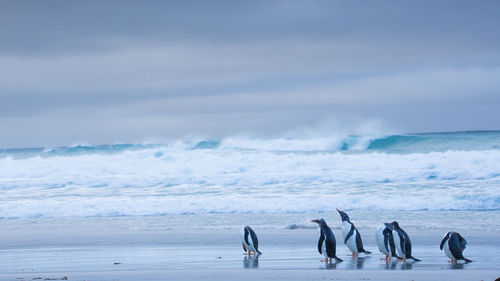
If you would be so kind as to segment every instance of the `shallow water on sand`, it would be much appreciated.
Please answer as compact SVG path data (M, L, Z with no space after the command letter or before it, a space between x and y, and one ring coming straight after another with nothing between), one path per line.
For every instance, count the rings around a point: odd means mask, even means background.
M439 244L446 229L409 227L405 228L412 240L414 256L423 262L384 262L376 246L374 236L375 227L359 227L366 249L373 252L370 256L356 258L348 257L348 249L343 245L338 221L328 214L322 214L330 218L330 223L337 238L337 255L345 261L332 265L326 265L319 261L323 258L317 251L318 228L312 226L308 228L301 228L301 220L295 225L300 227L278 228L271 228L265 225L252 225L258 234L260 247L263 254L259 258L243 256L238 228L234 227L230 229L212 227L205 229L184 229L180 227L167 228L161 217L145 218L140 224L137 218L117 218L109 219L97 218L81 220L38 220L29 224L19 221L1 221L0 228L2 235L0 251L0 263L3 273L13 274L37 272L59 272L63 275L67 272L124 271L186 269L291 269L317 270L326 269L351 270L500 270L500 246L496 232L473 228L460 231L469 242L463 255L475 262L453 265L448 263L445 254L439 250ZM179 216L174 220L188 223L192 216ZM271 223L278 218L264 216L260 218ZM243 222L233 218L236 227ZM304 220L311 215L302 215ZM295 221L288 217L286 221Z
M479 245L469 252L467 257L475 261L470 263L449 264L446 256L435 247L425 246L419 246L415 254L422 262L399 262L394 260L389 262L380 259L382 255L374 251L371 255L355 258L347 256L347 251L342 244L338 249L339 255L344 261L334 264L325 264L319 260L323 257L315 251L314 244L309 247L299 246L295 247L267 246L264 254L258 257L249 257L242 254L242 250L238 247L232 246L134 246L130 247L116 246L98 246L24 249L20 250L14 249L0 251L3 273L44 272L65 272L129 270L188 269L236 269L240 268L269 269L301 269L376 270L440 270L459 269L470 270L495 269L499 270L500 266L496 260L498 256L497 252L500 248L487 245ZM374 250L374 245L368 244L367 248Z

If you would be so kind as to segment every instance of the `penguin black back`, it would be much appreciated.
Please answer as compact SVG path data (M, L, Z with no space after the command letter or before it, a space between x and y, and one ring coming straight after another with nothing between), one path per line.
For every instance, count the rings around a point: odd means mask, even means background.
M459 233L452 231L447 233L441 242L440 247L441 251L446 246L445 243L448 243L448 246L451 253L456 260L463 260L466 262L473 262L463 256L463 250L466 248L467 242Z
M343 260L339 258L336 255L336 240L334 235L332 231L326 223L324 219L320 218L322 219L313 220L312 222L317 222L320 228L320 237L318 243L318 249L319 253L324 255L330 258L334 258L334 259L339 262ZM325 247L326 255L322 252L323 244L324 243L325 243Z
M337 209L341 218L342 222L342 231L344 238L344 243L353 253L353 255L357 255L359 253L371 254L371 252L364 249L361 236L359 232L355 226L350 220L349 216L343 211ZM348 240L352 238L356 239L353 242Z
M412 248L411 241L407 233L399 226L398 222L395 221L391 223L393 230L397 232L399 236L400 244L401 248L403 251L403 258L408 259L412 259L416 261L421 261L418 259L413 257L412 254Z

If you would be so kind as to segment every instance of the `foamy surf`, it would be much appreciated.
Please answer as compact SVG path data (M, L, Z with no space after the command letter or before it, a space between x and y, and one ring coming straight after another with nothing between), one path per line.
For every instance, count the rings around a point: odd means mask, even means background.
M463 210L489 211L500 209L500 149L496 148L500 140L500 132L466 132L448 134L394 135L385 137L347 136L341 138L275 139L228 138L223 140L199 140L157 144L123 144L92 146L78 145L63 148L17 149L5 149L0 152L0 188L2 192L0 218L154 216L185 214L295 213L334 212L336 207L364 210Z

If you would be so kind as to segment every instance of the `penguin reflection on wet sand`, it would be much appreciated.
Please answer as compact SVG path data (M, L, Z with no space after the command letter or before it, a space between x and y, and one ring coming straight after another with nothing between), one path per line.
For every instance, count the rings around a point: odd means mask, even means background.
M324 255L325 259L321 261L332 263L332 258L335 258L336 262L340 262L343 260L336 256L336 242L335 237L332 231L326 223L324 219L319 219L313 220L311 221L318 224L320 228L320 235L318 243L318 252Z
M413 257L412 254L412 247L410 239L407 233L399 226L398 222L394 221L390 224L392 228L392 232L396 248L399 255L403 260L404 261L407 259L412 259L415 261L420 261L420 260Z
M248 256L249 256L253 253L254 255L261 254L262 254L258 249L258 239L256 233L248 226L246 226L240 230L240 234L242 242L242 246L245 252L247 252Z
M253 256L249 256L245 255L243 261L243 267L246 268L258 268L259 266L259 255Z
M396 247L394 241L392 230L393 230L391 224L387 223L384 223L384 225L380 227L376 230L376 240L379 251L386 256L385 259L387 261L391 260L392 257L397 257L395 258L401 259L396 253ZM384 260L384 258L380 259Z
M352 256L355 257L360 253L371 254L371 252L364 250L361 236L359 232L352 222L350 222L349 216L344 212L338 209L337 210L341 216L342 222L342 231L344 240L344 244L349 248L352 253Z
M446 234L443 239L440 245L440 249L444 251L446 255L450 258L450 263L457 263L458 260L463 260L467 263L472 261L463 256L463 252L466 247L467 242L459 233L451 231Z

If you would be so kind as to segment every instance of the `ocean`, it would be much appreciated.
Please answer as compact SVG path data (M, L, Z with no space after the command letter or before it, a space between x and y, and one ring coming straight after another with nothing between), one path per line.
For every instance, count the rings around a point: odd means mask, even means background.
M211 214L289 214L334 212L336 208L348 210L373 211L500 211L500 131L409 134L378 136L351 135L340 137L263 139L236 137L219 140L195 140L153 144L79 145L51 148L0 149L0 219L75 217L121 217Z

